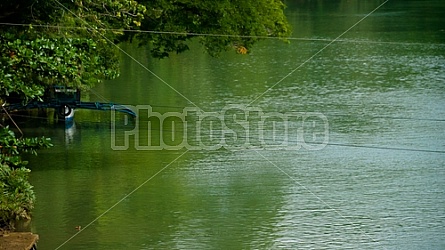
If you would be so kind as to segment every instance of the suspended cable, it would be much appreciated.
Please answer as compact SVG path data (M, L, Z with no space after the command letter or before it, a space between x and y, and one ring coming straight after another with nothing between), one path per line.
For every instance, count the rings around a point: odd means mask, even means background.
M98 92L91 88L91 89L88 90L91 92L103 101L109 103L111 102L102 95L98 93Z
M186 32L166 31L144 30L117 29L104 28L95 28L94 30L97 31L125 32L130 33L139 33L162 34L171 35L194 36L221 37L244 38L269 39L291 40L302 41L330 42L334 41L333 39L323 38L305 38L289 37L267 36L241 35L219 34L206 33ZM445 44L439 43L427 43L405 42L376 41L338 39L334 42L354 43L377 44L407 45L426 45L441 46L445 46ZM48 28L61 29L92 30L91 28L84 27L62 26L54 25L32 24L8 23L1 23L0 21L0 25L9 26L27 26Z
M445 151L443 150L420 149L410 148L391 147L381 146L361 145L353 144L333 143L330 142L326 144L329 146L348 147L358 148L375 149L385 150L402 151L418 152L435 153L440 153L445 154ZM315 144L313 145L318 145L316 144Z
M356 116L348 114L332 114L321 112L328 117L350 117L355 118L368 116L366 118L372 119L376 119L399 120L407 120L422 121L441 122L445 122L445 119L423 118L404 117L392 116L380 116L364 115ZM186 107L182 106L157 105L146 105L155 108L160 108L175 109L182 110ZM286 111L286 112L271 110L261 110L262 112L267 113L281 113L283 114L296 112L297 113L306 113L303 111ZM21 115L12 113L11 116L21 117L35 119L47 119L46 117L42 117L27 115ZM105 101L105 102L109 102L107 99L96 92L98 97ZM136 106L138 105L124 104L122 105L127 106ZM311 112L306 112L309 113Z
M342 143L329 142L324 145L330 146L345 147L357 148L372 149L386 150L401 151L415 152L434 153L439 153L444 154L445 150L421 149L412 148L392 147L382 146L362 145ZM39 119L48 119L44 117L27 116L25 115L11 114L11 116ZM322 145L322 143L313 143L303 142L309 145L315 146ZM289 140L286 142L291 143L300 143L303 141ZM267 141L277 141L272 138L262 138L262 140ZM242 136L238 136L238 138L243 139L250 139L250 137ZM161 130L165 133L173 133L173 131L167 130ZM175 132L181 133L185 131L182 130L176 130ZM153 129L152 127L151 131L161 131L160 129ZM274 145L271 145L269 149L271 150L274 150ZM290 149L294 145L289 145ZM285 150L286 146L281 146ZM17 125L15 126L21 131ZM250 148L246 148L245 150L249 150ZM253 149L260 149L258 148L252 148ZM98 123L103 123L101 122L95 122ZM268 149L266 146L265 150ZM279 148L278 146L275 148Z

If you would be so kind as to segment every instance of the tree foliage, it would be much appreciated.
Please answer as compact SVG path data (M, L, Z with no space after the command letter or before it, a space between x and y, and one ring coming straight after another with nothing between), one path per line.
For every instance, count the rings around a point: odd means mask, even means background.
M285 37L289 35L290 29L283 12L284 4L279 0L254 0L208 1L204 0L198 1L183 0L171 1L160 0L154 1L142 0L141 4L146 4L148 13L142 24L142 29L162 32L166 31L184 34L171 34L143 33L137 37L144 42L152 45L151 53L157 57L166 57L172 52L178 53L188 49L186 41L196 36L190 34L207 34L199 37L200 41L211 55L216 55L223 50L234 49L240 52L239 48L245 48L247 52L259 38L268 36Z
M37 149L44 148L48 148L52 146L50 139L45 137L37 138L17 138L14 132L7 127L2 127L0 130L0 165L8 165L12 167L17 168L23 167L27 165L27 162L22 160L20 154L27 153L37 155Z
M28 180L30 170L26 168L28 162L21 159L21 154L26 153L37 154L37 149L51 147L52 145L49 139L45 138L17 138L14 133L8 127L0 128L0 217L0 228L12 229L15 222L24 219L30 219L30 212L34 206L35 196L31 185Z
M68 38L64 37L58 38L48 38L36 37L32 39L17 39L11 36L0 35L0 41L3 45L0 49L1 58L0 59L1 70L0 71L0 78L3 82L0 86L0 92L7 96L11 93L19 93L22 97L33 99L40 96L44 93L45 88L51 85L61 85L80 88L92 86L100 79L111 79L117 76L117 64L116 57L111 50L109 53L97 53L98 44L92 39Z
M87 88L104 79L112 79L118 76L118 60L116 48L108 41L113 41L123 33L119 30L135 27L140 24L146 8L134 1L122 0L87 1L83 0L47 1L22 0L17 2L13 1L7 1L0 4L3 11L0 15L0 21L27 25L21 26L2 26L0 36L0 98L14 94L25 100L39 98L47 87L54 84L79 88ZM47 25L43 29L40 25Z
M204 0L45 0L8 0L0 2L0 22L21 24L25 26L16 26L0 25L0 99L13 93L24 99L32 99L42 95L46 87L56 84L81 88L87 88L102 80L118 77L118 61L116 44L123 41L137 39L141 44L150 46L151 55L158 58L166 57L171 53L179 53L188 49L187 40L197 37L211 55L216 55L222 51L232 49L243 54L249 52L252 46L261 37L270 36L287 37L290 29L283 13L284 6L281 0L226 0L222 1ZM192 34L207 34L199 37ZM145 32L131 32L140 29Z

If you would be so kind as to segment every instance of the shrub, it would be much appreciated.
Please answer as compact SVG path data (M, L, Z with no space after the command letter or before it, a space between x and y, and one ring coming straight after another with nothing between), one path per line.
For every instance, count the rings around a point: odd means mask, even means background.
M0 166L0 194L1 192L0 201L0 227L6 229L12 229L15 222L23 219L27 220L30 219L30 213L34 206L35 196L31 185L28 180L30 170L24 167L18 168L12 168L5 164Z
M30 219L30 213L34 206L35 196L31 185L28 180L30 170L25 167L28 162L22 160L21 155L23 153L37 154L37 149L42 148L47 148L52 146L48 138L16 138L15 134L7 127L2 127L0 130L0 213L0 228L9 230L13 229L15 222L25 219Z

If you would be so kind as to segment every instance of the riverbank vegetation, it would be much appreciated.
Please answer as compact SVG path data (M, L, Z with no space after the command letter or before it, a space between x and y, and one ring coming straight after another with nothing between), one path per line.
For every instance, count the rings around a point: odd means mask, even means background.
M14 225L17 221L30 219L30 212L34 206L35 196L31 185L28 180L30 170L25 167L29 163L23 160L21 156L23 153L37 154L37 149L50 147L52 144L48 138L17 138L14 132L7 127L2 127L0 130L0 214L0 229L4 229L9 230L14 228Z

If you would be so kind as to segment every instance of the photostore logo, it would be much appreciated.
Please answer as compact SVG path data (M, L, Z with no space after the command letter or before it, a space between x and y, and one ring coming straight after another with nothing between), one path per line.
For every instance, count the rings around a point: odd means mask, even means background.
M123 119L121 114L117 115L115 110L111 112L111 149L116 150L126 150L133 146L136 150L177 150L185 148L191 150L217 150L223 148L230 150L251 149L286 150L321 150L329 143L329 123L327 117L321 113L311 112L291 112L287 113L269 112L264 112L259 108L254 107L230 106L226 107L219 112L206 112L198 108L192 107L185 108L180 112L168 112L164 113L154 112L152 107L148 105L131 106L138 116L130 121L126 115Z

